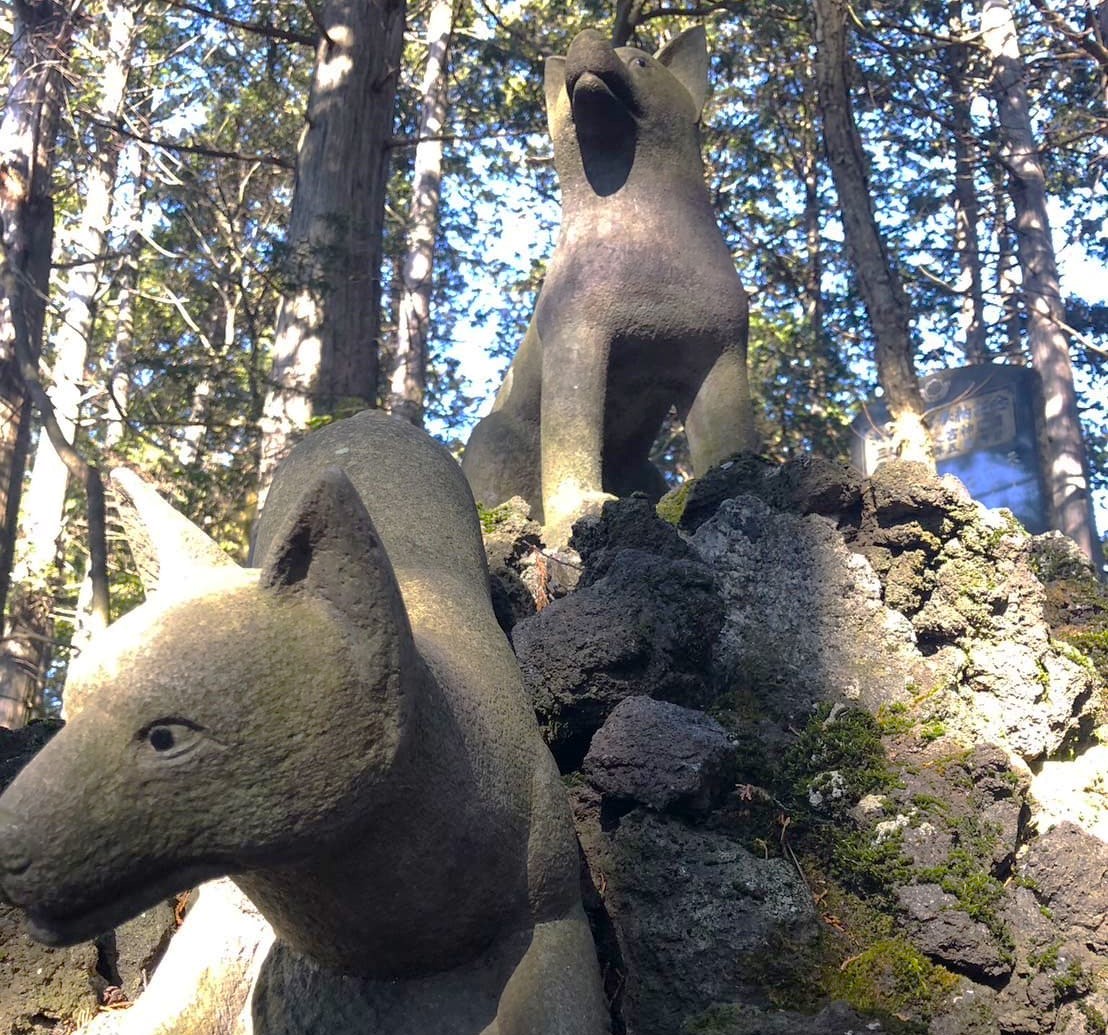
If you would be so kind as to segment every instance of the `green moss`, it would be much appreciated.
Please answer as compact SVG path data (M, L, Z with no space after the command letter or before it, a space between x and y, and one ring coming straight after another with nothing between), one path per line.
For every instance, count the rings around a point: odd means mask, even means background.
M739 1023L742 1019L742 1008L731 1004L718 1004L710 1007L702 1013L686 1021L682 1027L682 1035L730 1035L736 1031Z
M961 910L988 929L1000 948L1002 958L1011 961L1014 957L1014 943L1011 933L1001 919L998 910L1004 896L1004 885L991 874L992 851L998 835L995 827L978 821L975 817L965 817L955 828L960 843L949 852L944 864L918 871L918 878L921 882L937 884L947 893L955 897Z
M1052 942L1039 952L1029 952L1027 959L1030 966L1036 970L1043 971L1050 970L1057 966L1060 950L1060 942Z
M947 817L950 813L950 806L948 802L935 796L924 793L917 793L912 796L911 801L913 806L922 813L939 817Z
M1080 1002L1076 1006L1085 1021L1089 1035L1108 1035L1108 1019L1098 1011L1086 1002Z
M877 840L872 831L852 831L833 839L830 854L830 864L833 874L850 888L863 892L887 908L893 908L893 888L911 881L912 867L902 850L902 834L898 832Z
M930 743L941 738L946 735L946 729L944 724L940 720L934 719L923 724L919 731L920 738L926 743Z
M955 786L971 792L973 786L972 778L966 767L973 750L967 747L958 747L939 757L930 760L929 767Z
M914 946L903 938L891 937L879 941L843 964L836 975L831 975L829 991L834 997L844 999L860 1012L896 1016L913 1015L928 1020L942 998L957 987L958 979L944 968L932 963Z
M1086 668L1091 669L1103 682L1108 683L1108 629L1087 631L1061 630L1056 634L1059 641L1070 649L1065 651L1067 657Z
M894 786L895 778L888 766L881 738L881 727L873 716L859 709L834 710L828 706L822 706L782 757L780 768L786 800L801 812L811 811L813 804L811 795L814 780L833 772L841 776L844 791L834 800L823 799L821 812L841 813L852 807L865 795Z
M686 506L689 493L696 480L690 479L668 493L657 503L656 512L661 519L674 526L678 526Z
M1004 508L994 511L995 515L1004 519L1004 523L998 526L986 525L980 521L972 520L961 532L960 537L964 545L975 552L988 555L992 553L1004 538L1009 535L1027 536L1025 531L1011 512Z
M707 710L708 714L719 722L731 733L739 734L750 731L750 727L765 716L764 706L756 694L750 688L737 688L717 695Z
M872 902L829 885L820 899L826 923L817 939L801 943L778 935L763 950L741 961L744 972L761 986L769 1002L776 1008L807 1013L815 1012L833 998L848 1002L856 1011L881 1019L883 1031L905 1035L922 1032L941 1001L957 984L956 976L932 963L908 942L895 933L892 917L874 908ZM689 1029L697 1033L728 1032L734 1029L721 1026L734 1016L723 1012L709 1012L702 1017L705 1027Z
M1079 961L1073 960L1066 965L1065 969L1057 972L1050 977L1057 1001L1063 1001L1085 995L1092 990L1092 982Z
M1013 939L999 918L1003 886L992 876L992 861L999 830L974 815L962 817L939 794L918 794L891 807L905 814L896 822L860 830L847 814L863 796L876 794L895 804L900 776L887 759L882 737L918 729L918 712L910 705L890 705L874 715L843 706L821 708L782 753L760 761L758 778L749 780L766 790L766 802L752 800L734 814L741 817L741 837L761 854L776 853L785 840L811 887L820 889L817 901L827 923L816 942L797 944L783 937L742 961L744 973L776 1008L813 1013L831 998L845 999L859 1012L880 1018L887 1032L921 1032L957 983L957 977L929 960L897 932L895 889L913 883L935 883L957 899L959 908L988 928L1004 956L1014 957ZM956 844L943 865L920 871L903 852L903 828L929 818L952 832ZM951 783L972 792L972 776L966 763L972 749L961 747L927 764ZM708 1026L727 1023L726 1013L704 1014L690 1031L723 1032L746 1029ZM932 720L934 736L941 736L941 724Z
M1063 578L1045 585L1044 611L1056 639L1070 645L1078 654L1069 656L1078 663L1092 665L1102 681L1108 684L1108 589L1090 576Z
M483 532L487 534L492 532L510 516L512 510L506 503L494 508L488 508L477 502L477 510Z
M876 720L883 735L890 736L907 734L920 724L917 733L924 742L928 743L945 735L946 731L943 722L934 716L925 716L920 719L918 705L934 694L935 690L922 694L918 684L908 684L905 689L914 695L913 707L901 701L881 705L876 714Z
M885 735L895 735L909 732L914 724L909 708L904 702L894 702L889 704L883 704L878 708L876 719L881 732Z

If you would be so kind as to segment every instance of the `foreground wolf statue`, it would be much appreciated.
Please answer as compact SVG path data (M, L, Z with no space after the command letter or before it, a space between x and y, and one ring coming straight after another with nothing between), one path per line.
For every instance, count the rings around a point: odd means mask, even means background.
M0 798L0 879L5 894L26 911L35 936L55 945L93 937L165 895L227 872L270 920L278 939L253 992L255 1033L345 1031L371 1035L600 1035L608 1029L594 949L580 902L576 845L560 779L522 690L517 664L491 610L482 542L471 496L455 461L422 431L367 411L307 437L278 471L256 534L260 570L212 563L200 531L188 530L179 552L196 567L188 574L163 559L159 588L144 605L107 629L96 660L83 664L68 702L70 721ZM339 980L338 1013L318 1012L296 1029L280 1011L280 1002L320 1003L320 988ZM140 510L170 509L139 482L128 489Z
M708 60L703 28L687 30L653 56L632 47L613 49L599 33L589 29L575 38L565 58L547 58L545 74L546 108L562 195L562 229L529 328L489 414L473 431L462 464L478 502L491 506L520 494L558 539L566 537L573 520L607 497L639 489L658 497L664 485L647 456L671 404L684 419L696 473L755 443L746 365L748 302L715 219L704 182L698 139L699 114L707 93Z

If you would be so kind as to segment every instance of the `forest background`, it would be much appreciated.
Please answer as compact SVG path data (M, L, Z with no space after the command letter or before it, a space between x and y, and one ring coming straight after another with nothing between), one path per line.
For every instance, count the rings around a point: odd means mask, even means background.
M241 0L14 0L3 11L9 91L0 132L0 217L3 233L0 334L0 595L7 611L0 657L0 725L16 725L57 702L69 657L97 627L138 601L140 584L100 473L122 464L141 471L234 557L243 560L253 515L276 457L302 429L372 404L386 407L460 448L487 395L490 363L502 370L521 339L554 237L557 191L542 107L542 62L588 25L651 51L691 23L707 27L713 89L702 121L706 176L722 229L752 300L751 365L759 428L767 455L848 457L857 407L880 384L893 411L921 409L916 375L972 362L1033 364L1051 383L1071 377L1072 398L1057 405L1081 423L1079 476L1100 500L1108 490L1108 5L1068 0L861 0L705 0L698 2L511 0ZM655 452L674 478L688 474L676 418L664 428ZM1049 279L1063 248L1083 276Z

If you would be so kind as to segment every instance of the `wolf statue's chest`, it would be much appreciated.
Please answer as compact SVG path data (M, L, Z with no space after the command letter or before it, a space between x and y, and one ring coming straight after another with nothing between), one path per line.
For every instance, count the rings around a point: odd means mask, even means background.
M715 323L727 323L745 311L742 289L728 253L714 225L702 234L691 218L664 225L636 221L634 209L610 215L599 214L591 227L566 226L553 257L537 304L536 317L540 334L547 320L572 321L575 314L592 324L608 325L615 318L620 327L665 325L676 334L702 325L709 314Z

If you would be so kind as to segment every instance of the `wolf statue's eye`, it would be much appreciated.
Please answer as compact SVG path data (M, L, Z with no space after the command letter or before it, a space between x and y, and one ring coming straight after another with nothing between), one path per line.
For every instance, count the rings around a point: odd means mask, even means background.
M632 64L637 67L647 67L648 63L647 59L642 57L638 57L633 60Z
M187 720L166 718L150 724L139 733L139 737L152 751L155 757L163 759L176 758L188 753L203 741L203 733L201 727Z

